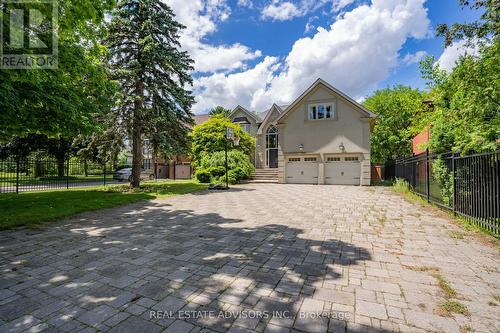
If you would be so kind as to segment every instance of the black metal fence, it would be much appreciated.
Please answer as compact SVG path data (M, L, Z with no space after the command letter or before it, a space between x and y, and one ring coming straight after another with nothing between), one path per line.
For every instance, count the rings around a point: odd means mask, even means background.
M387 163L385 167L385 180L400 178L406 180L415 192L429 201L450 210L455 214L459 215L496 234L500 234L500 188L499 173L500 169L499 152L495 152L462 156L450 153L442 154L430 154L426 152L421 154Z
M81 186L104 185L112 181L114 172L113 167L109 165L74 159L59 160L47 158L40 159L32 158L7 158L0 161L0 193L15 193L38 190L61 189Z

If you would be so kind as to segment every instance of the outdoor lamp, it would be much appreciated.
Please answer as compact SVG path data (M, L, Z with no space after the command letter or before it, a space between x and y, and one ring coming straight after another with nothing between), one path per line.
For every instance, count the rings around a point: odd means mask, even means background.
M303 144L299 144L298 147L301 152L303 152L304 148L304 145Z
M339 145L339 149L342 153L343 152L345 151L345 147L342 141Z

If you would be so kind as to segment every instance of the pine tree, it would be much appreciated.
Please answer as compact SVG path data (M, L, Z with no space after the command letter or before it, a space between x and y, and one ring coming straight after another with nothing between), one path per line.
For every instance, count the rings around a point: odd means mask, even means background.
M173 11L160 0L126 0L120 2L113 12L109 28L108 46L110 53L110 62L114 76L119 82L121 86L122 98L114 113L116 120L127 133L132 142L132 187L139 187L142 156L142 140L146 138L167 141L183 136L187 137L189 127L193 122L190 108L194 101L191 92L184 87L192 85L192 78L189 73L193 69L191 60L187 52L180 50L179 33L184 26L175 21ZM175 132L175 136L169 135Z

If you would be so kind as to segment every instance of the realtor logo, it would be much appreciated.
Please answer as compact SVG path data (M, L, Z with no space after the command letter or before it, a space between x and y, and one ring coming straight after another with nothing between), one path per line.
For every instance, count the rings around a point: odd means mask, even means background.
M0 68L5 69L56 69L58 65L57 20L57 7L56 0L0 0Z

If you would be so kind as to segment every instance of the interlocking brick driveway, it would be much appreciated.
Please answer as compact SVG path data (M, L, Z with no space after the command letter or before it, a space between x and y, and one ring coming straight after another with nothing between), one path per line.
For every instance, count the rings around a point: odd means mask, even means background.
M461 331L494 332L500 330L500 264L498 250L461 233L459 229L445 220L440 214L407 202L386 188L258 184L237 186L228 192L203 192L81 215L75 218L50 224L39 230L22 229L0 232L0 331L54 331L167 332L230 331L287 332L292 330L311 332L388 332ZM471 316L455 314L447 315L439 307L447 298L467 306ZM438 276L446 279L457 294L446 296L438 284Z

